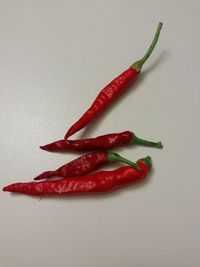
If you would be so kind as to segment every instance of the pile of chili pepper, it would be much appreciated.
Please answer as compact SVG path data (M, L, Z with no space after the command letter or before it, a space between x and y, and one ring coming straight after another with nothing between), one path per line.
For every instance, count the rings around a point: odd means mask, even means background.
M86 154L52 171L46 171L35 177L33 182L21 183L14 183L3 188L3 191L15 192L30 195L45 195L49 194L56 195L81 193L94 193L111 191L137 181L142 181L151 169L151 158L148 156L139 160L135 163L113 152L109 152L106 150L119 146L136 144L159 148L162 148L162 143L147 140L137 137L132 131L126 131L119 133L112 133L92 138L73 140L67 139L80 130L84 128L109 106L137 77L141 71L142 67L153 51L159 37L160 31L163 23L159 23L153 40L149 48L144 57L137 61L100 91L100 92L88 110L83 114L79 120L72 125L65 135L64 139L56 141L50 144L40 147L41 149L49 151L95 151ZM107 163L120 162L128 164L111 171L103 171L93 172ZM44 180L37 183L36 180ZM54 178L53 180L49 178Z

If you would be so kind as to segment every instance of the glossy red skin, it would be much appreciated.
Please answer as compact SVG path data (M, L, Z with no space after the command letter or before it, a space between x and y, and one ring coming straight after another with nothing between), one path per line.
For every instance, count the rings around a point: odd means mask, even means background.
M89 108L83 115L68 131L65 136L65 140L66 140L72 135L78 131L82 129L92 121L99 114L106 109L106 107L110 105L110 103L114 101L125 89L131 81L135 80L139 72L134 68L130 67L111 82L104 88L102 89L96 98L93 103Z
M77 140L60 140L40 147L41 149L49 151L82 151L95 150L99 150L103 149L108 150L115 147L127 144L129 144L134 136L133 132L127 131L123 131L125 132L117 133L113 133L104 135L94 138L83 139Z
M131 166L124 166L117 169L113 171L102 171L91 174L87 176L72 177L68 179L64 179L51 181L40 182L18 183L12 184L8 186L3 188L3 191L7 191L26 194L29 195L59 195L78 194L95 193L106 192L115 190L120 187L133 183L137 181L142 181L145 177L149 171L149 167L142 161L137 161L138 164L142 170L138 170Z
M91 172L105 164L108 163L108 152L92 152L78 158L62 166L56 170L54 171L49 171L45 172L34 178L34 180L39 180L51 177L59 176L62 177L68 177L85 175Z

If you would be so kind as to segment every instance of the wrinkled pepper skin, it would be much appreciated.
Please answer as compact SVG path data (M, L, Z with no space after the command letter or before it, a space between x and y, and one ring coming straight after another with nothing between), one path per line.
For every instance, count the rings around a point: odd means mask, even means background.
M136 79L138 72L135 68L130 67L111 82L104 88L102 89L96 98L93 103L89 108L75 124L70 128L66 134L64 139L66 140L72 135L86 126L94 119L112 103L125 89L128 85Z
M56 170L54 171L49 171L45 172L34 178L34 180L39 180L44 179L55 176L68 177L85 175L96 169L100 167L108 162L107 152L92 152L94 153L89 153L74 160L62 166Z
M102 171L93 173L87 176L83 176L73 177L69 179L64 179L49 181L40 182L18 183L12 184L7 186L3 188L3 191L6 191L31 195L62 195L81 194L85 194L107 192L112 191L129 184L133 183L137 181L142 181L146 176L150 169L150 165L142 160L136 161L141 170L139 170L131 166L124 166L117 169L113 171Z
M130 143L132 139L134 134L132 132L128 131L123 131L125 132L117 133L113 133L100 136L93 138L82 139L74 140L61 140L39 147L44 150L53 152L60 151L80 151L103 150L107 150Z

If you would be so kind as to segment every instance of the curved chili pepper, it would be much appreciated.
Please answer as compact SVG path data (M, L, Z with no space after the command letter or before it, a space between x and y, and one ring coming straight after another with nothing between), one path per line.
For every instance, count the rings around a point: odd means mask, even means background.
M112 81L104 88L102 89L96 98L93 103L89 108L76 123L72 125L70 129L67 132L65 136L65 140L66 140L72 135L85 127L99 114L106 109L106 107L118 97L125 89L130 83L134 81L140 72L142 68L143 64L144 64L151 54L158 40L161 28L162 28L162 24L161 21L158 25L154 38L151 44L151 45L146 53L143 58L131 65L131 67L126 70L116 78Z
M132 166L136 168L138 168L137 164L126 159L122 157L118 154L111 152L92 152L78 158L62 166L56 170L54 171L46 171L34 178L34 180L39 180L46 179L46 178L58 176L63 177L68 177L85 175L89 173L107 163L112 162L123 162Z
M82 193L96 193L112 191L118 188L137 181L142 181L145 177L149 171L151 166L151 157L146 157L146 158L138 160L137 163L140 168L140 171L131 166L124 166L117 169L113 171L102 171L93 173L87 176L82 176L74 177L67 179L63 179L51 181L35 182L21 183L17 183L9 185L3 188L3 191L7 191L12 192L21 193L29 195L62 195Z
M163 147L161 142L154 142L142 139L136 136L133 132L129 131L123 131L125 132L107 134L93 138L82 139L76 140L59 140L55 142L48 144L44 146L40 146L41 149L49 151L82 151L95 150L104 149L106 150L117 147L117 146L133 144L143 145L152 147L161 148Z

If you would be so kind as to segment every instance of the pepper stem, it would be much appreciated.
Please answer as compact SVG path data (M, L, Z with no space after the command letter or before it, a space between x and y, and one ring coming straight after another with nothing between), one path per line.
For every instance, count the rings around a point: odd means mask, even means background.
M153 51L159 38L160 33L163 23L161 22L159 22L155 35L151 44L145 55L141 59L137 61L133 64L130 66L135 69L139 72L141 71L143 65L149 57Z
M152 160L150 156L148 156L139 160L142 161L150 168L151 168L152 164Z
M154 142L143 139L140 138L134 135L131 141L131 144L136 144L145 146L159 148L163 148L163 146L161 142Z
M120 156L119 154L112 152L108 152L108 160L112 162L122 162L134 167L135 168L139 170L140 170L140 168L136 163L129 160Z

